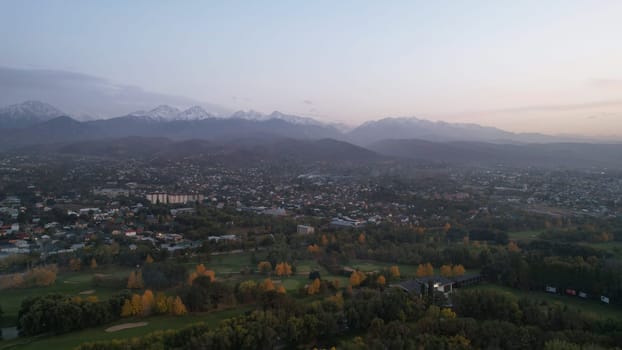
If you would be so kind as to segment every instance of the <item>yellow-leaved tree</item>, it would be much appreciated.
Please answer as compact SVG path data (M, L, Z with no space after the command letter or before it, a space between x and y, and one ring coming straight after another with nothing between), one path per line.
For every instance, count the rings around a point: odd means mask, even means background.
M166 296L161 292L156 293L155 302L155 312L158 314L164 314L168 313L168 305Z
M184 315L187 314L187 310L180 297L178 296L177 296L174 301L172 309L172 314L178 316Z
M140 270L136 272L134 271L133 270L130 274L128 278L127 287L129 289L140 289L144 288L144 284L142 276L142 272Z
M129 317L133 316L133 310L131 301L128 299L127 298L124 302L124 303L121 310L121 317Z
M143 294L141 299L142 303L142 315L146 316L151 314L154 309L155 305L155 298L153 293L151 290L147 289Z

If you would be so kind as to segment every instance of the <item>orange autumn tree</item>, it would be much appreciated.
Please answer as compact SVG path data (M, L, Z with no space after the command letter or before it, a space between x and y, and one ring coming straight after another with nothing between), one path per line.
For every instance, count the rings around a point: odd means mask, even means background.
M286 294L286 290L284 286L281 283L277 289L277 293L282 294Z
M292 266L285 262L280 262L282 263L277 264L275 270L277 276L290 276L292 273Z
M262 273L269 274L272 270L272 266L270 262L268 261L262 261L258 263L258 271Z
M401 274L400 273L399 267L396 265L390 267L390 271L389 271L391 278L400 278Z
M313 295L319 293L321 286L321 282L319 278L315 278L312 283L308 286L307 291L307 292L309 295Z
M463 265L459 264L458 265L454 265L452 269L452 274L454 277L458 277L464 275L466 271Z
M381 276L378 276L377 281L376 281L378 285L383 286L386 284L386 279L383 275L379 275Z
M196 266L195 271L192 272L188 278L188 284L191 285L196 278L204 276L209 278L212 283L215 279L215 273L213 270L209 270L202 264L200 264Z
M261 285L261 289L264 291L274 291L275 289L275 287L273 282L270 278L266 278Z
M366 274L358 270L355 271L351 273L349 281L351 286L356 287L360 285L366 278L367 277Z
M320 248L317 244L313 244L308 246L307 251L312 254L316 254L320 253Z
M362 234L359 234L358 239L358 243L361 244L361 245L366 243L366 235L364 233L360 233Z
M90 268L93 269L97 269L98 267L98 266L97 262L95 258L92 258L90 264Z
M440 274L444 277L448 278L453 276L452 267L451 265L442 265L440 268Z
M427 264L419 264L416 271L416 276L419 277L433 276L434 274L434 270L433 266L429 263L425 263Z

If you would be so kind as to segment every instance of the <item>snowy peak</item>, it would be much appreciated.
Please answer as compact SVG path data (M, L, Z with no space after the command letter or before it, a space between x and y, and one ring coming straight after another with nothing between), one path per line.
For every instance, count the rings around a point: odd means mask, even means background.
M65 115L62 111L46 103L38 101L26 101L22 103L15 104L0 108L0 128L19 128L28 126L56 118Z
M261 121L265 121L273 119L281 120L285 121L289 123L300 125L316 125L320 126L324 124L318 121L311 118L303 117L292 115L285 114L278 111L274 111L270 114L267 115L253 110L247 111L237 111L229 118Z
M51 119L64 115L64 113L53 106L39 101L34 101L26 101L22 103L10 105L5 107L0 108L0 114L2 117L23 118L28 118Z
M278 111L274 111L267 117L270 119L278 119L286 121L294 124L303 125L321 125L323 124L314 119L310 118L284 114Z
M253 110L245 111L240 110L231 115L230 118L234 119L255 120L259 121L264 120L266 120L266 116L263 114L259 112Z
M189 108L182 112L178 113L175 119L180 120L200 120L210 118L215 118L215 116L209 113L199 106L194 106Z
M176 115L180 113L180 109L166 105L161 105L149 111L138 111L130 114L130 116L140 117L148 119L157 120L162 120L173 119Z
M209 113L199 106L194 106L182 111L174 107L166 105L161 105L149 111L139 111L131 113L130 116L138 117L156 121L191 120L200 120L210 118L215 118L215 116Z

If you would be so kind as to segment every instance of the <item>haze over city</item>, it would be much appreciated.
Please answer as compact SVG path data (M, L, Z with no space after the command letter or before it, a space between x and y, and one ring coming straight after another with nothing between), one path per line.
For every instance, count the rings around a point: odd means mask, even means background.
M119 1L65 1L61 2L4 1L0 2L0 104L5 105L32 99L42 100L73 114L107 118L122 115L143 107L122 96L140 96L153 107L164 102L184 109L198 103L211 111L224 113L253 109L267 114L275 110L324 121L357 125L365 121L394 116L408 116L457 123L475 123L511 131L617 137L622 133L622 47L620 43L622 3L618 1L427 2L423 1L385 2L358 1L293 3L289 2L201 2ZM69 99L74 91L82 91L84 99ZM116 102L103 104L96 97L103 95Z

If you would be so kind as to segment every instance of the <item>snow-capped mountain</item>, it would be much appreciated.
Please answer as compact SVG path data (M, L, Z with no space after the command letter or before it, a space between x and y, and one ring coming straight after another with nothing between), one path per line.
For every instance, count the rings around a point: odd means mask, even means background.
M237 111L229 118L249 120L264 121L275 119L282 120L293 124L302 125L313 125L320 126L325 124L311 118L303 117L292 115L285 114L278 111L274 111L270 114L263 114L253 110L248 111Z
M254 120L260 121L262 120L266 120L266 116L263 114L259 112L253 110L245 111L239 110L241 111L237 111L230 116L231 119L235 119Z
M137 117L155 121L165 121L182 120L186 121L191 120L201 120L209 118L215 118L216 116L206 111L201 106L194 106L182 111L180 109L166 105L161 105L149 111L139 111L129 114L129 116Z
M166 105L161 105L149 111L138 111L128 114L131 116L154 120L158 121L163 120L167 120L174 119L181 111L177 108Z
M62 116L66 114L54 107L46 103L31 100L23 102L24 103L15 104L0 108L0 128L20 128L25 127Z
M216 116L206 111L200 106L193 106L177 114L175 118L177 120L200 120L210 118L216 118Z

